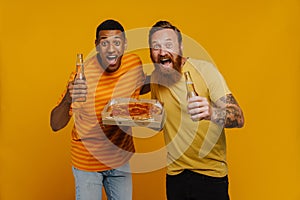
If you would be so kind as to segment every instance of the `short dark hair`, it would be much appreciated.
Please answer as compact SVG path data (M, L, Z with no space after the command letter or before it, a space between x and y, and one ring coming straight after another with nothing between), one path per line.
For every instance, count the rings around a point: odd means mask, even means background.
M172 25L170 22L166 21L159 21L155 23L152 27L149 32L148 43L149 41L149 46L151 46L151 38L154 33L160 30L166 29L170 29L174 30L177 35L178 40L179 44L182 42L182 36L180 31L177 27Z
M119 30L123 33L122 34L124 37L125 39L125 34L123 26L118 22L112 19L107 19L109 20L106 20L100 24L97 28L96 33L96 40L98 40L99 36L99 32L102 30Z

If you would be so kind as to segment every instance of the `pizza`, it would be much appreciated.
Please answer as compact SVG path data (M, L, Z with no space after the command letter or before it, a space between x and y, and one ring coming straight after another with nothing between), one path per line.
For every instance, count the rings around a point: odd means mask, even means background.
M110 117L116 118L120 118L136 120L141 120L152 119L153 115L157 115L161 114L162 110L160 107L154 104L146 102L129 102L127 103L120 103L114 104L109 106L107 111L110 113Z

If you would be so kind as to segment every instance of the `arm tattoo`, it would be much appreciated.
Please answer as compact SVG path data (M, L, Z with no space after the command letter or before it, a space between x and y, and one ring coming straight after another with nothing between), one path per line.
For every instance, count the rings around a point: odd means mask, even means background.
M225 126L223 127L228 128L242 127L244 123L244 120L242 111L232 94L229 94L225 96L220 98L217 102L213 103L212 104L212 121L216 123L221 126Z

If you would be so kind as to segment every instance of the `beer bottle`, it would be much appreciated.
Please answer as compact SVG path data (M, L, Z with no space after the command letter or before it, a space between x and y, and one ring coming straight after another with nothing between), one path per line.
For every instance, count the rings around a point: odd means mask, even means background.
M86 78L84 72L84 71L83 54L79 53L77 54L76 63L76 72L75 83L76 81L77 80L86 80ZM84 102L86 101L86 97L84 96L85 97L80 97L75 99L76 102Z
M185 79L187 91L187 98L190 98L194 96L198 96L198 95L195 89L194 84L189 71L185 71L187 72L184 72Z

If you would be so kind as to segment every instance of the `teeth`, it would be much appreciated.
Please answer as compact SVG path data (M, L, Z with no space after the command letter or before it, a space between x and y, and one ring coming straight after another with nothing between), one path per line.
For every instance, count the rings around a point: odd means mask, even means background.
M170 62L172 61L168 58L161 58L160 61L161 64L165 64Z
M159 60L162 62L165 62L169 60L169 58L164 58Z
M116 59L118 57L116 56L107 56L108 59Z

